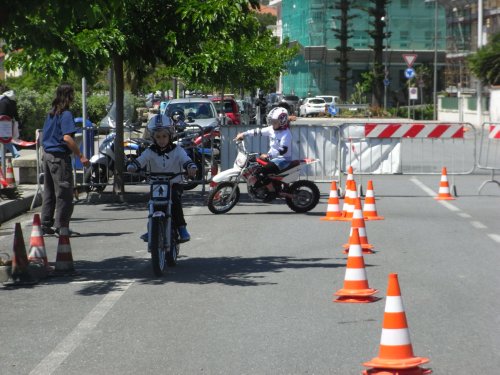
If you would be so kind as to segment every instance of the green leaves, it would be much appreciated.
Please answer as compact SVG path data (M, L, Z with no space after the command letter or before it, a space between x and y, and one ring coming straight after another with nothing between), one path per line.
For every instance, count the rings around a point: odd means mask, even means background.
M474 54L468 57L467 62L469 67L474 74L486 84L493 85L500 85L500 32L492 36L492 40L485 46L481 48Z

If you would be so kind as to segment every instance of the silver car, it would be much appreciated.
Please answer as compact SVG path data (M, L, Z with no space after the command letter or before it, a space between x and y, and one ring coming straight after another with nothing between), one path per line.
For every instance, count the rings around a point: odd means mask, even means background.
M202 127L211 126L209 125L217 126L219 123L219 119L214 105L211 99L194 97L192 98L183 98L170 100L165 110L166 115L170 117L173 112L180 109L184 114L187 121L192 122Z
M324 99L315 97L310 97L304 99L299 109L299 116L305 117L312 116L316 116L320 114L325 114L325 107L326 103Z

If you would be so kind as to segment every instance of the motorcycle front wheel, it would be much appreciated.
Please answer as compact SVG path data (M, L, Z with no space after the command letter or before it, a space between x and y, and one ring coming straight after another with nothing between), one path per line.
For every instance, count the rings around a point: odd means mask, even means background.
M294 182L290 187L289 193L293 196L286 199L286 204L294 211L300 213L307 212L311 210L316 206L319 201L320 197L320 192L318 188L314 182L306 180L301 180Z
M240 191L237 183L228 181L224 181L217 185L210 193L207 199L207 205L210 211L215 214L221 214L226 213L232 209L236 205L239 200L240 196Z
M100 164L94 164L85 170L84 178L85 188L86 192L95 192L99 193L103 192L106 187L108 180L108 175L107 168Z
M164 243L165 227L165 219L162 217L154 217L150 220L152 220L150 232L149 234L150 238L149 244L150 248L153 270L154 274L159 277L163 275L165 269L167 264L165 247Z
M180 243L179 245L177 231L175 228L172 228L171 234L170 245L170 249L167 253L167 265L171 267L172 267L176 266L177 262L177 260L180 248Z

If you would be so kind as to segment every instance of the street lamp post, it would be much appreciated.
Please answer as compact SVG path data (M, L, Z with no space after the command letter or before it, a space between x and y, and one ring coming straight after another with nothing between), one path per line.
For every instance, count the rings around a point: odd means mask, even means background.
M434 0L435 4L434 11L434 50L433 85L433 120L437 121L437 54L438 46L437 42L438 36L438 0Z

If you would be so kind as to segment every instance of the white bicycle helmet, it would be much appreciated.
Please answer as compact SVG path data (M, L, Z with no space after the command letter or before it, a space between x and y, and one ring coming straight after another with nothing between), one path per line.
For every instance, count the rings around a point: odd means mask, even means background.
M168 116L160 114L157 114L150 119L148 123L147 128L151 137L153 137L155 132L155 131L168 129L171 137L175 134L175 130L171 120Z
M285 108L281 107L277 107L275 108L274 108L268 113L267 118L267 124L272 125L273 127L278 125L280 130L288 128L289 120L288 112Z

